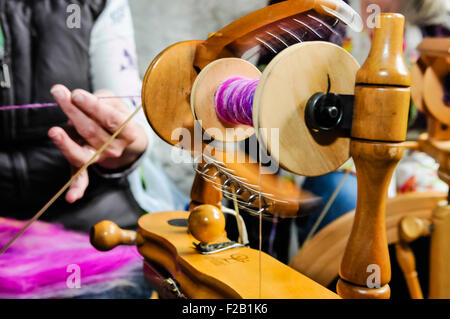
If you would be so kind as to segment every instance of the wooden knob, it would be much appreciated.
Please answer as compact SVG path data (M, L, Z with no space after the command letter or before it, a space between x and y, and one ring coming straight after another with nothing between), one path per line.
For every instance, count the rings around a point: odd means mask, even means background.
M405 19L401 14L391 13L385 13L377 16L377 23L381 27L375 29L371 50L367 59L357 74L356 79L357 84L374 84L383 85L402 86L407 87L411 86L412 81L410 73L403 54L403 39Z
M409 216L402 219L400 223L399 235L402 241L408 243L413 241L419 238L419 237L428 235L430 232L430 226L431 222L430 221L411 216Z
M189 217L188 222L188 229L191 234L198 240L202 243L211 243L220 238L224 234L225 230L225 218L223 214L216 206L210 205L200 205L192 210Z
M136 237L137 233L135 231L125 230L120 228L113 222L106 220L101 222L100 222L91 228L90 235L90 242L97 250L102 251L108 251L114 248L119 245L136 245Z

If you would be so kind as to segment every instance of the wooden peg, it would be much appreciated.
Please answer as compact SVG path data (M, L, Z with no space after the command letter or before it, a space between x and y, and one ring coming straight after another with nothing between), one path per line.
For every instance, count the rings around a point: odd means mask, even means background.
M215 242L218 239L224 236L225 232L225 218L222 212L216 206L210 205L201 205L192 210L189 216L188 221L188 229L192 236L204 244L207 244Z
M431 231L431 221L426 219L420 218L413 216L407 216L400 221L399 228L399 241L397 242L395 247L396 251L396 258L403 273L407 284L410 295L412 299L423 299L423 295L416 269L416 262L414 253L410 247L409 244L420 237L429 235Z
M114 248L119 245L136 245L136 240L137 234L135 231L125 230L118 227L117 224L107 220L100 222L91 228L90 235L90 242L97 250L102 251L108 251Z
M409 292L412 299L423 299L423 295L418 276L416 269L416 263L414 254L412 250L407 243L402 242L398 242L395 246L396 250L396 257L402 271L406 280Z
M420 237L427 236L430 234L431 221L429 220L416 217L412 216L407 216L401 220L399 227L399 233L400 241L407 243L412 242L416 240Z
M352 138L350 152L354 160L357 172L358 188L357 204L353 226L339 272L341 278L338 283L339 294L345 298L389 298L390 292L388 284L391 277L391 271L386 233L385 208L388 189L393 172L402 156L404 149L401 142L405 141L409 109L411 77L403 56L403 44L404 16L397 14L382 14L378 16L380 28L376 28L371 50L368 58L356 75L355 99L353 125L351 133ZM376 280L378 288L370 288L369 277L371 267L377 267L379 271Z

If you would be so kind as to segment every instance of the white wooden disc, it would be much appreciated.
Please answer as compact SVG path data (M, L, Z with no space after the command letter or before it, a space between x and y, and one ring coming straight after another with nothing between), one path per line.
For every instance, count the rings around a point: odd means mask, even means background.
M192 88L191 99L191 108L195 119L201 122L202 127L208 135L217 140L224 142L238 142L246 139L255 133L253 127L242 125L235 125L227 123L221 120L216 113L215 100L215 94L221 84L228 79L234 77L244 77L253 79L260 78L261 72L252 64L244 60L236 58L223 58L215 61L206 66L200 73L194 83Z
M307 176L317 176L326 174L335 170L349 159L350 137L339 137L336 132L324 133L318 133L310 131L305 122L305 110L307 102L312 95L319 92L327 92L328 86L328 74L331 85L330 92L342 94L354 94L355 79L359 66L358 62L344 49L328 42L304 42L285 49L272 60L264 71L255 94L253 109L253 122L259 140L267 149L273 158L277 160L284 169L297 174Z

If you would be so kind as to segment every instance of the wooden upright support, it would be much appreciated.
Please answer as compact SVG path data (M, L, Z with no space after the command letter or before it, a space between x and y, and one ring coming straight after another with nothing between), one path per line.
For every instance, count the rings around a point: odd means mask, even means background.
M402 156L404 148L399 144L406 139L407 123L410 101L411 77L403 56L404 16L397 14L383 14L379 16L380 27L376 29L370 54L368 58L357 74L356 80L354 113L352 130L351 153L357 170L358 188L357 204L354 223L352 230L340 268L340 279L337 285L338 294L345 298L390 298L389 282L391 278L391 272L388 247L386 236L385 209L388 187L395 168Z
M434 299L450 299L450 261L448 257L450 254L450 206L444 203L444 204L436 209L433 214L433 234L431 238L430 261L430 285L429 298Z

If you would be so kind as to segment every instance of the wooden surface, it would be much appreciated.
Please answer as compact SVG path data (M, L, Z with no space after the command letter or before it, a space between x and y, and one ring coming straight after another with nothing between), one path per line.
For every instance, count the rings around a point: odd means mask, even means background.
M428 133L424 133L419 136L419 147L421 151L426 153L430 156L434 158L436 162L440 164L440 169L444 172L450 172L450 140L442 140L442 141L430 139Z
M337 291L340 296L346 296L347 299L390 299L390 288L387 284L379 288L368 288L360 286L353 285L346 282L340 279L337 284Z
M395 244L396 256L398 262L406 281L410 295L412 299L423 299L423 295L418 276L416 269L416 261L414 253L407 243L400 242Z
M401 14L387 13L377 16L377 23L380 23L381 28L376 28L372 42L371 50L367 59L358 72L356 82L358 84L368 84L385 86L388 85L410 87L412 82L411 76L403 54L403 48L404 18Z
M206 204L210 204L221 208L222 197L223 199L222 192L216 188L200 174L196 172L190 194L191 199L191 203L189 209L191 210L199 205ZM205 163L200 163L198 168L201 168ZM207 174L210 175L216 173L212 171Z
M439 57L443 57L445 58L450 56L450 38L425 38L418 47L418 51L424 56L429 56L434 58Z
M434 118L445 124L450 125L450 107L444 103L444 78L450 71L450 63L444 59L437 59L432 66L428 67L424 76L424 86L423 90L424 94L424 101L429 112Z
M190 96L192 85L197 75L197 73L193 66L193 62L196 50L198 46L203 41L187 41L172 45L166 49L155 58L149 67L143 80L142 97L143 107L149 123L153 129L163 140L172 145L176 145L184 140L177 133L176 129L185 129L191 134L192 139L194 135L194 119L190 107ZM185 149L190 150L193 148L193 141L188 139L184 145Z
M237 77L241 77L253 79L259 79L262 73L252 64L244 60L236 58L223 58L215 61L206 66L200 73L194 83L191 96L191 109L195 119L200 121L202 128L208 135L217 140L224 142L238 142L246 139L253 135L254 131L253 127L244 125L235 125L224 122L217 116L215 99L217 90L221 84L230 78Z
M431 239L430 264L430 281L429 298L434 299L450 299L450 227L450 206L445 205L440 207L439 207L434 211L432 220L433 226L433 231Z
M431 116L427 116L427 131L428 135L426 137L432 141L436 142L441 141L449 141L450 139L450 127L446 125L444 125L437 119Z
M399 231L400 241L405 243L409 243L414 241L421 237L429 236L431 231L431 219L424 219L413 216L405 216L400 222L399 227Z
M278 299L301 298L338 298L335 294L301 274L264 253L261 254L262 278L261 295L259 291L259 252L249 248L238 248L211 255L201 255L197 252L192 243L196 241L187 231L187 227L180 227L170 226L167 221L173 219L188 219L189 212L165 212L145 215L139 221L139 231L146 241L138 247L140 253L149 261L162 266L170 272L179 283L184 293L191 298L273 298Z
M411 92L411 96L412 100L417 108L423 113L427 114L427 110L424 101L424 94L423 90L424 84L424 77L427 66L423 60L419 59L418 61L412 64L411 69L412 81Z
M328 92L328 75L331 83L330 91L334 93L347 94L354 94L355 74L359 67L357 61L345 50L333 44L324 42L306 42L289 47L276 56L267 67L262 76L255 95L253 110L253 121L258 138L267 148L270 154L277 159L283 168L294 173L306 176L315 176L322 175L335 170L343 164L349 157L349 138L337 136L336 132L326 133L316 133L310 131L305 122L305 113L306 103L312 95L318 92Z
M223 238L225 231L225 227L226 223L224 215L220 209L213 205L201 205L191 210L188 219L188 230L191 235L198 241L202 243L207 244L213 243L219 238Z
M289 265L322 285L327 286L337 277L340 263L342 259L345 247L351 230L354 217L354 211L344 215L324 228L318 233L308 242L303 247L290 262ZM439 202L445 199L447 194L438 192L426 192L422 193L415 193L400 195L387 201L386 210L387 217L386 218L387 240L390 245L399 241L399 224L403 217L408 216L412 216L425 219L431 219L432 212Z
M406 139L409 109L411 92L409 88L396 87L385 87L357 86L355 89L355 103L351 136L354 138L370 140L393 142L401 142Z
M354 223L339 271L340 277L346 281L361 286L366 286L368 275L367 270L369 265L378 265L380 269L380 283L384 285L389 284L391 272L387 240L386 229L385 211L388 188L395 168L403 154L403 147L388 146L383 143L372 143L352 141L351 146L351 152L356 168L358 186L357 193L357 203Z
M339 289L343 298L354 298L360 290L362 298L377 298L390 296L387 288L383 293L378 289L372 289L372 296L370 291L362 291L360 287L368 287L368 268L371 264L380 267L378 283L384 286L388 285L391 275L390 263L385 224L385 207L388 189L393 172L402 156L404 148L401 144L391 142L403 142L406 137L410 96L411 77L403 55L403 33L405 20L402 15L389 13L377 16L380 27L375 29L371 50L367 59L356 76L355 98L351 147L350 153L355 163L358 182L358 192L354 223L340 268L338 287L354 285L354 289Z

